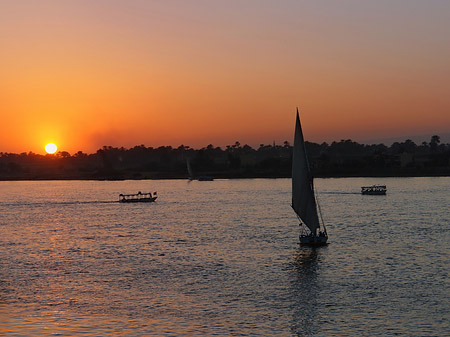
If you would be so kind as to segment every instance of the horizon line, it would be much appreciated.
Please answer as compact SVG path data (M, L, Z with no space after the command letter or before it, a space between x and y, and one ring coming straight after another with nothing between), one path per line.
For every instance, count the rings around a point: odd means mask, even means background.
M281 143L273 142L268 144L260 143L260 145L255 147L251 145L237 141L233 144L229 144L222 146L216 146L211 143L200 148L195 148L188 145L181 144L177 146L168 145L152 146L147 146L144 144L137 144L130 147L107 145L103 145L94 152L88 153L82 150L74 151L73 155L80 152L87 155L96 153L104 148L109 148L129 150L138 147L144 147L148 149L168 148L177 149L183 146L188 150L192 150L196 151L205 149L211 144L215 150L217 148L225 150L229 147L234 147L238 142L240 147L248 146L256 151L261 145L274 147L277 146L284 146L286 141L292 148L292 143L286 140ZM419 136L409 137L401 141L395 141L398 137L387 138L390 140L391 144L389 145L382 142L373 142L369 143L369 141L360 142L349 139L341 139L338 141L335 140L331 142L321 141L323 142L317 142L306 140L304 142L321 145L325 143L329 146L334 143L338 143L350 141L365 146L377 146L382 145L390 148L395 143L403 143L409 140L418 146L420 146L424 143L430 144L424 140L422 143L418 143L411 138L427 137L425 136ZM443 137L447 140L443 140L440 135L436 134L430 137L437 136L440 138L440 144L450 145L450 141L446 137L450 137L450 133L445 133ZM0 151L0 155L9 154L32 154L41 155L40 153L36 153L30 150L28 151L24 151L17 153ZM52 156L58 153L62 153L66 152L70 154L71 153L65 150L61 150L53 154L46 153L42 154L45 156L48 155Z

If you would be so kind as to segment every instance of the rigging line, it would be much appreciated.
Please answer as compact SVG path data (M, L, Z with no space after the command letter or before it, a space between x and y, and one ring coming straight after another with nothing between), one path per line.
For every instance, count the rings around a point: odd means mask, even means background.
M318 193L316 189L315 188L315 193L316 203L318 207L319 213L322 223L323 227L324 227L324 231L326 232L326 228L321 209L318 197Z
M306 228L306 226L301 218L297 213L293 207L293 205L290 206L294 209L294 212L299 222L299 226L303 228L303 226L304 224Z

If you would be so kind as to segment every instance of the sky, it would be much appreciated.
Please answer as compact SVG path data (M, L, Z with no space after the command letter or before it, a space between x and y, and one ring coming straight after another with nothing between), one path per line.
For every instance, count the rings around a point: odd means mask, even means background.
M416 135L450 134L450 0L316 0L152 0L0 0L0 152L25 152L44 153L44 147L49 141L57 144L60 151L93 153L103 146L132 147L141 144L154 147L188 145L197 149L211 144L222 147L237 142L252 145L292 142L295 119L295 108L299 107L305 139L319 143L350 139L363 143L397 138L401 141Z

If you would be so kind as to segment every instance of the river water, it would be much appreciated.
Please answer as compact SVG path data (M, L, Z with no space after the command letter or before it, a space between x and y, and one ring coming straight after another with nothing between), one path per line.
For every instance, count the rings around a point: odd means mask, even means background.
M450 178L345 178L315 180L319 200L329 235L329 246L315 249L298 247L298 223L290 205L291 179L265 179L219 180L207 182L177 180L0 182L0 335L11 336L104 336L375 336L444 336L450 331L449 223L450 207ZM117 202L119 193L138 192L159 191L156 203L124 204ZM364 196L359 193L361 185L387 184L387 196Z

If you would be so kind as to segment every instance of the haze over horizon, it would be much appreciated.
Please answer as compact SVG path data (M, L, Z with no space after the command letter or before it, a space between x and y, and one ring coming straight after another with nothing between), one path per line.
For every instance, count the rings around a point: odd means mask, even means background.
M54 142L61 151L91 153L105 145L131 147L142 144L154 147L165 145L176 147L182 144L197 148L209 145L222 146L236 142L252 145L292 142L295 108L299 107L306 140L319 143L350 139L362 143L393 139L404 140L425 135L439 135L444 143L450 138L450 2L442 0L422 1L319 1L315 2L284 0L211 1L197 0L187 2L172 0L162 2L138 0L126 1L97 1L5 0L0 3L0 41L3 53L0 57L0 108L2 119L0 130L0 152L27 152L44 153L44 144Z

